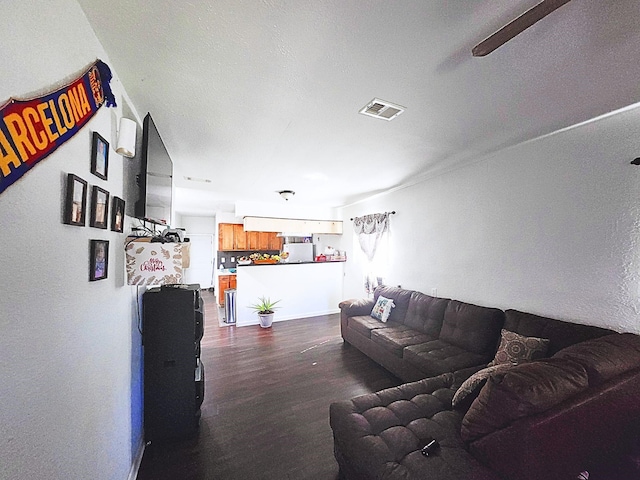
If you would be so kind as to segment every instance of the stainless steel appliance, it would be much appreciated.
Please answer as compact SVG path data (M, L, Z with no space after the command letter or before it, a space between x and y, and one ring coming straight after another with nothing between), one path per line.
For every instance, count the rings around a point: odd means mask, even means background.
M283 251L288 253L287 263L293 263L314 262L314 243L288 243L283 245Z

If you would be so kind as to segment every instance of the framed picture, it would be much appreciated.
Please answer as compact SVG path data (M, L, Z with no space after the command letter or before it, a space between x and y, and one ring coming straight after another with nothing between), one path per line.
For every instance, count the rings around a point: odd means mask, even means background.
M92 188L91 211L90 226L98 228L106 229L108 221L108 211L109 193L105 190L94 185Z
M90 240L90 281L102 280L107 278L108 271L109 241L105 240Z
M65 202L63 220L65 224L81 226L85 226L87 189L87 182L74 174L69 173L67 176L66 197Z
M93 132L91 162L91 173L107 181L108 175L109 153L109 143L101 136L97 132Z
M125 202L123 199L114 196L112 202L112 211L111 230L113 231L122 233L123 229L125 206Z

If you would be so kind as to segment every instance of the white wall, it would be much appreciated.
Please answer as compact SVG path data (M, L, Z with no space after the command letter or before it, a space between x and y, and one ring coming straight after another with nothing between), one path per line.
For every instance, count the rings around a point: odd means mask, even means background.
M63 225L62 215L66 173L75 173L92 185L98 185L115 195L123 197L123 159L111 148L108 182L90 174L91 134L96 130L114 146L118 110L102 108L82 130L0 195L0 284L2 288L0 302L0 479L126 479L141 441L140 339L135 326L135 290L124 285L124 234L94 228ZM0 104L12 97L27 98L62 87L98 58L110 62L75 0L51 0L46 2L2 1L2 14L6 24L1 33L3 75L0 84ZM89 239L110 240L108 279L89 283ZM114 70L112 86L119 102L123 93Z
M496 153L471 165L343 209L344 222L356 215L395 210L390 220L390 268L386 283L428 293L436 287L439 296L505 309L513 308L558 318L640 333L640 168L628 163L640 153L640 108L636 107ZM364 297L361 270L352 254L346 270L345 297ZM346 224L341 247L352 251L357 248L351 226Z
M206 216L200 217L184 215L180 217L180 222L176 224L180 228L184 228L187 235L190 234L216 234L217 231L216 226L215 217L211 216L210 217Z

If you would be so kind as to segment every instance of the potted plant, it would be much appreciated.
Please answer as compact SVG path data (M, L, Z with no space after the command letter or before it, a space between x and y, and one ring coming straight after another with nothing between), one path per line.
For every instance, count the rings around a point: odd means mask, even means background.
M271 327L273 320L274 315L276 307L274 306L281 300L274 301L272 302L269 298L261 297L259 300L259 302L249 306L256 311L259 317L260 323L261 328L267 328Z

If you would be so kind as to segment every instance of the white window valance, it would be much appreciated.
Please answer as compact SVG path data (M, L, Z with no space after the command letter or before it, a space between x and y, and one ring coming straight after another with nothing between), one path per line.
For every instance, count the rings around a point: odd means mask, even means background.
M373 260L379 241L383 234L388 228L388 224L389 212L384 213L377 213L353 218L353 223L354 231L358 237L359 243L362 250L370 262Z

